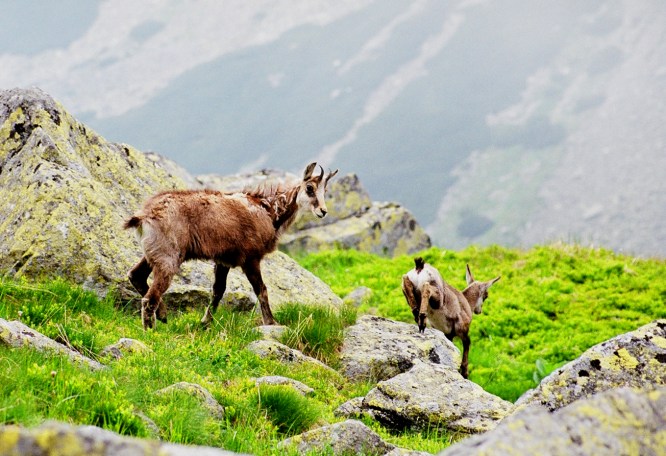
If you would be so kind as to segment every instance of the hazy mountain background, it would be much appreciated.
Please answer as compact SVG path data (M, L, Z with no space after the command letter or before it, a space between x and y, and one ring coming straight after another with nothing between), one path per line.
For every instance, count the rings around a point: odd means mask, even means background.
M312 158L342 172L356 172L375 200L399 201L411 210L439 246L457 248L471 243L527 246L557 240L583 242L646 256L666 256L666 4L661 0L347 0L113 1L20 1L0 0L0 88L39 86L63 103L71 112L109 140L128 143L146 151L156 151L177 161L191 172L228 174L262 168L277 168L297 172Z

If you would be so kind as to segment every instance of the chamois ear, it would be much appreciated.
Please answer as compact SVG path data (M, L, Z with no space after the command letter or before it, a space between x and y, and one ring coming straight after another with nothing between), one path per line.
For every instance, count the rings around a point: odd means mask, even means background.
M466 281L468 286L472 284L474 282L474 278L472 274L468 264L466 266Z
M324 184L325 188L329 180L337 174L339 170L337 168L335 171L331 172L329 168L329 172L325 179Z
M316 166L316 162L311 162L306 168L303 175L303 179L304 181L309 179L311 177L314 170Z
M492 286L495 283L499 280L500 280L501 276L502 275L500 275L488 282L488 287Z

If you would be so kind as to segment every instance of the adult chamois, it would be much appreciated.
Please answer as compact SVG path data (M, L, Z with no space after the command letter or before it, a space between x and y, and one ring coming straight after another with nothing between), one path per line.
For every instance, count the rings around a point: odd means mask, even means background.
M161 192L148 199L140 210L125 222L124 229L137 228L144 255L128 274L129 280L141 295L141 313L144 329L155 327L155 318L166 323L166 309L162 297L183 262L192 259L207 259L215 262L213 296L201 321L205 325L210 323L226 288L227 275L231 267L241 266L259 300L264 325L276 324L269 305L267 291L261 275L260 262L265 255L275 250L280 236L292 223L300 209L308 208L320 219L327 214L325 195L327 183L338 171L313 175L317 163L306 166L301 183L290 188L273 187L233 193L226 193L210 190L181 190ZM149 287L147 280L152 271L153 281Z
M463 341L463 354L460 372L464 378L468 378L468 355L471 342L469 334L473 313L481 314L483 303L488 296L488 289L501 278L501 275L487 282L475 281L468 264L466 268L466 275L467 287L461 292L444 281L438 270L418 256L415 260L415 267L402 277L402 290L422 334L426 328L426 319L430 322L431 326L443 332L450 341L457 336Z

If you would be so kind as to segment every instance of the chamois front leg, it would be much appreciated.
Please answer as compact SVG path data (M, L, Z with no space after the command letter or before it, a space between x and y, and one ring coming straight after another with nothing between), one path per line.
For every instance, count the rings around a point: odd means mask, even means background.
M266 288L261 275L260 264L260 260L248 260L242 267L243 270L253 288L253 289L259 300L261 310L263 323L265 325L273 325L278 324L274 318L269 305L267 289Z
M418 318L419 333L424 333L426 326L426 320L428 308L430 300L436 298L435 288L429 285L426 285L421 292L421 300Z
M461 375L466 379L468 378L468 356L471 343L471 340L468 333L464 333L460 335L463 346L463 355L460 370Z
M201 321L202 324L209 325L213 319L213 313L217 310L219 303L223 296L226 289L226 285L229 269L230 268L222 264L216 263L215 268L215 279L213 287L213 296L211 302L206 308L205 313Z
M416 323L419 324L419 305L416 298L415 293L415 288L413 284L407 275L403 275L402 282L402 290L404 295L411 310Z

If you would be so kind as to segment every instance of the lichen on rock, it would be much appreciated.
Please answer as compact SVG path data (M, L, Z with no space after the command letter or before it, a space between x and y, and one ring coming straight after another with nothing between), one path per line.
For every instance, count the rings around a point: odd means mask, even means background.
M543 379L537 387L523 394L516 403L517 409L536 404L552 410L556 410L584 397L588 397L606 390L623 387L644 387L650 385L666 385L666 347L662 342L666 337L666 320L657 320L636 330L613 338L592 347L575 360L561 367Z

